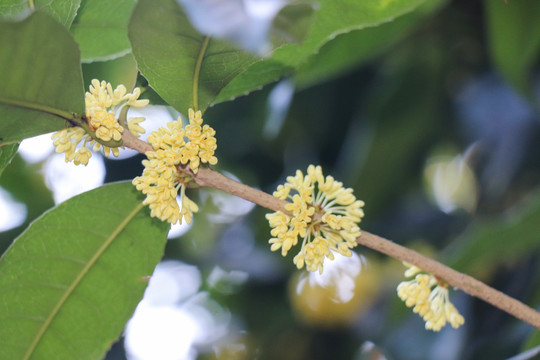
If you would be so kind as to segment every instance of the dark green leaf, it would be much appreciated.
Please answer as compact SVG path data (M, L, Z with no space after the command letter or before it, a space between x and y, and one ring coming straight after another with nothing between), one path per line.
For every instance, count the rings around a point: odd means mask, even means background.
M113 341L117 339L140 299L146 286L145 279L160 260L166 240L168 225L149 217L141 201L141 197L129 182L107 185L71 199L59 205L34 222L14 243L0 260L0 303L2 308L0 334L1 340L0 359L101 359Z
M374 26L390 21L399 16L411 11L424 2L426 0L392 0L388 1L374 0L365 1L349 0L319 0L320 9L317 11L308 35L304 40L301 45L295 44L288 44L276 50L271 58L290 66L298 66L309 56L313 54L328 41L341 34L356 30Z
M147 79L143 77L139 72L137 75L135 86L141 88L142 93L139 99L148 99L151 105L168 105L168 103L163 100L156 92L153 88L150 87Z
M64 27L45 13L37 12L20 22L0 21L0 84L0 143L14 143L26 138L64 128L67 118L71 118L73 113L84 114L84 95L78 46Z
M241 51L223 41L211 39L204 57L201 70L199 90L199 108L203 110L209 105L234 98L247 93L290 73L325 43L339 34L383 23L412 10L425 0L390 1L383 4L379 1L359 2L355 0L327 0L321 2L312 25L309 9L300 7L284 8L274 21L274 28L270 35L276 44L282 44L272 55L269 59L264 60ZM189 21L177 3L172 0L162 0L158 1L144 0L138 3L130 23L130 39L132 43L134 55L143 74L162 98L181 111L192 105L192 89L185 85L193 82L195 67L205 38L189 25ZM287 31L287 36L275 37L280 30ZM305 39L301 39L309 27L309 31ZM282 45L284 40L290 41Z
M314 10L312 4L304 3L292 3L283 7L274 19L270 31L270 38L273 48L289 43L301 43L308 33L313 17Z
M301 65L295 77L295 82L298 88L304 88L329 79L338 75L379 54L384 51L397 41L409 34L421 20L441 7L446 1L437 0L424 3L413 11L394 20L375 27L370 27L340 35L327 43L316 54L311 56L305 63Z
M306 32L311 19L308 15L309 9L300 7L284 8L275 20L272 38L276 40L276 33L286 28L288 36L275 41L283 44L283 39L292 40L275 50L271 58L264 60L241 51L223 41L211 39L204 55L201 71L199 90L199 108L203 110L209 105L245 94L279 78L289 73L324 44L336 35L356 29L377 25L412 10L425 0L392 1L382 6L378 1L362 2L348 0L334 1L323 1L305 40L299 41ZM181 111L192 105L192 87L184 85L193 82L195 69L205 38L192 27L179 5L174 0L162 0L158 1L144 0L138 3L130 24L130 39L132 43L134 55L143 74L162 98Z
M5 146L0 146L0 175L1 175L3 171L11 162L17 153L18 148L19 144L17 143L13 143L15 144L3 145Z
M204 111L222 89L235 77L242 72L250 65L259 60L256 56L247 53L222 40L210 39L206 50L204 50L205 37L192 27L188 19L176 1L172 0L140 0L137 5L130 22L129 33L133 48L133 53L141 72L148 80L150 84L164 100L181 112L186 112L188 108L194 106L192 95L195 71L199 56L204 56L198 83L198 108Z
M483 221L476 224L450 249L446 263L457 270L476 275L487 274L495 267L503 263L509 263L517 260L526 254L536 253L540 248L540 242L538 236L538 225L540 221L540 195L536 194L535 198L529 199L529 203L518 211L510 214L502 219L495 219Z
M525 93L529 93L531 89L530 72L532 66L538 58L540 47L540 28L539 24L540 14L540 2L532 0L504 2L505 1L483 1L487 9L487 20L492 60L503 75L519 90Z
M266 61L257 62L250 66L248 70L242 73L242 75L235 78L220 92L213 102L214 104L226 101L232 100L237 97L248 94L251 91L260 89L266 84L268 84L278 80L284 76L293 74L295 70L293 67L285 66L277 61L265 60Z
M51 15L68 28L70 27L77 13L81 0L34 0L34 6L36 10L41 10ZM0 17L4 16L9 17L15 17L20 16L26 12L31 11L30 6L30 1L26 0L3 0L0 4Z
M124 55L130 51L130 44L127 35L127 27L132 9L136 0L83 0L81 6L70 30L76 40L80 44L82 60L85 62L108 60Z
M322 0L317 2L321 8L315 14L309 32L301 43L289 43L275 50L271 57L250 67L231 82L214 102L216 103L230 99L237 96L246 94L282 77L301 65L312 55L318 52L322 46L339 35L355 30L373 27L393 20L397 17L410 12L426 0L394 0L388 1L372 0L368 1L348 0ZM258 77L261 72L266 75L271 74L273 75ZM339 54L343 59L348 58Z

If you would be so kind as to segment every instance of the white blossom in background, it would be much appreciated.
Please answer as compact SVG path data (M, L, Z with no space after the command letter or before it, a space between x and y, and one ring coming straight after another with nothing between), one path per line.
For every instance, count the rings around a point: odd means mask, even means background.
M21 156L26 162L31 164L39 162L45 160L48 156L54 152L54 147L51 138L51 133L48 133L25 139L20 143L19 147L18 152Z
M66 163L63 154L54 154L44 164L43 169L46 185L52 191L55 204L58 204L74 196L101 186L104 182L106 172L104 162L102 156L95 156L91 158L87 166L77 166L72 163Z
M288 2L283 0L177 0L183 7L196 28L204 34L229 40L252 52L262 55L266 54L272 49L269 40L269 32L274 18Z
M0 217L0 232L6 231L21 225L23 224L27 216L27 210L26 205L15 200L8 191L0 187L0 214L2 214Z
M334 253L335 259L331 260L327 258L324 259L324 266L325 270L322 274L317 272L308 272L307 276L301 277L297 285L296 292L301 293L301 289L308 284L312 287L317 286L324 288L332 286L334 289L332 300L336 302L343 303L349 302L354 296L357 289L356 279L362 270L366 271L368 265L366 258L353 251L350 257L344 256L338 253Z
M199 346L205 347L224 336L227 332L230 319L230 314L209 297L207 293L199 291L202 284L201 275L197 267L176 261L164 261L156 266L144 295L133 316L126 326L124 343L128 360L196 360Z

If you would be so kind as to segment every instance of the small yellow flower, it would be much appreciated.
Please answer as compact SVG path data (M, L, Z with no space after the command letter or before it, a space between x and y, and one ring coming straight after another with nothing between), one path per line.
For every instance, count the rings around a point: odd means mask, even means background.
M208 125L201 126L203 121L201 112L199 111L195 112L193 109L189 109L189 125L186 125L185 131L185 135L187 139L185 146L181 149L180 160L183 165L189 164L190 169L195 173L197 173L201 162L213 165L217 164L217 158L213 155L217 147L217 141L215 137L215 130Z
M144 170L142 176L134 178L133 183L137 189L147 196L143 203L150 206L152 216L174 224L178 222L182 223L183 218L190 224L192 217L192 212L197 212L198 208L185 194L185 188L189 180L182 177L178 174L176 167L172 164L168 164L164 159L160 157L165 152L150 152L149 160L143 160ZM182 209L180 209L176 198L180 189L181 195L181 199Z
M111 84L104 81L100 82L94 79L85 95L85 113L88 125L98 139L106 142L113 141L120 141L123 129L115 116L123 106L142 107L148 104L148 99L138 100L141 91L136 87L130 94L122 84L113 90ZM92 153L87 149L91 148L97 152L102 146L105 156L109 156L112 149L113 155L118 156L119 149L105 146L95 140L81 128L76 127L61 130L53 134L54 144L57 152L64 152L66 162L73 161L76 165L80 164L87 165ZM145 131L139 124L144 118L128 119L128 129L136 136Z
M54 133L52 136L53 142L57 153L65 153L66 162L71 161L74 159L76 151L76 146L86 134L82 128L75 127L71 128L67 128Z
M144 128L138 124L141 124L139 123L145 120L145 118L143 117L136 117L128 119L128 128L131 133L135 136L138 137L146 132Z
M280 249L284 257L298 241L299 236L302 240L301 248L293 261L299 269L306 267L308 271L323 271L323 261L325 257L334 259L333 250L345 256L351 256L350 248L357 246L356 238L361 235L360 229L357 224L363 216L363 202L355 198L351 189L344 188L342 183L334 180L331 176L324 177L320 166L309 165L306 176L299 169L294 176L288 176L286 184L278 186L273 195L282 200L291 200L284 208L291 214L289 215L279 211L266 216L272 229L270 234L274 237L269 240L272 252Z
M75 165L84 164L86 165L88 163L89 159L91 156L91 151L86 148L87 147L82 147L79 151L75 153L73 161Z
M187 185L192 179L183 174L179 174L177 170L177 164L189 165L190 169L196 174L201 162L213 164L217 163L217 159L213 156L216 146L215 131L207 125L201 128L202 116L200 111L195 112L190 108L189 113L190 124L184 129L181 118L176 121L170 122L164 127L152 132L148 139L154 150L146 153L148 160L142 161L145 167L142 176L134 178L133 183L137 189L147 196L143 204L148 204L151 210L151 216L156 217L174 224L184 220L189 224L192 220L193 213L199 210L198 206L186 196L185 192ZM175 198L180 194L181 209Z
M175 122L169 122L166 128L160 128L152 133L147 139L155 150L146 153L148 160L143 160L144 170L142 176L135 178L132 183L136 186L137 190L142 191L146 198L143 203L149 205L152 216L174 224L178 222L182 222L184 216L189 224L192 215L189 207L183 206L186 202L185 189L188 180L178 174L176 166L180 161L180 149L185 145L184 138L185 133L180 120ZM176 198L178 194L178 190L181 190L182 197L181 201L182 205L182 209L179 208Z
M397 290L398 295L407 307L413 307L413 312L418 314L426 321L425 328L428 330L439 331L448 321L454 329L464 324L464 318L450 301L449 294L448 284L436 278L432 275L424 272L419 268L410 264L404 263L404 265L409 267L405 272L405 277L415 277L411 280L402 282L398 285Z

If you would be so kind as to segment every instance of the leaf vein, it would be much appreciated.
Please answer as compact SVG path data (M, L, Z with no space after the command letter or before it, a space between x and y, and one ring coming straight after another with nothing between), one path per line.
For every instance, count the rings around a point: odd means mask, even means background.
M139 203L125 218L111 234L86 265L68 288L64 295L60 299L49 315L36 335L28 350L23 358L24 360L28 360L38 345L43 336L67 300L72 294L93 265L98 261L100 257L124 229L135 216L144 206L142 203Z

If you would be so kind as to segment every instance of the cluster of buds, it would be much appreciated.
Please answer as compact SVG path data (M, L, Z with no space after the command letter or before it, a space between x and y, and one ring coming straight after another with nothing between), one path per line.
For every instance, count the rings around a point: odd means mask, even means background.
M398 285L397 290L398 295L405 303L406 307L413 307L413 312L418 313L425 321L425 328L429 330L438 331L449 322L454 329L464 324L464 319L449 299L449 293L448 284L438 279L431 274L424 272L419 268L409 264L404 264L409 267L405 272L405 277L415 277L411 280L402 282Z
M185 193L186 188L191 179L188 175L178 172L177 165L188 165L192 172L196 174L201 163L216 164L218 159L213 155L217 145L215 137L215 131L208 125L201 126L203 121L201 112L189 109L189 123L184 129L181 117L176 121L167 123L167 128L160 128L149 136L148 140L154 150L146 152L148 159L143 161L144 170L142 175L134 179L133 183L139 191L146 195L144 203L150 206L152 216L174 224L183 220L190 224L194 212L198 212L198 207ZM180 192L180 208L175 198Z
M128 93L124 85L120 85L113 90L111 84L104 81L100 82L94 79L85 95L85 116L87 123L80 125L83 127L71 127L55 132L52 136L54 145L58 153L65 153L65 162L73 162L77 165L82 164L86 166L93 153L89 150L98 151L102 148L105 156L109 156L112 150L113 156L118 156L122 133L124 129L116 117L125 106L130 107L144 107L150 102L146 99L139 100L140 88L135 88L132 93ZM144 133L144 129L138 124L145 119L143 117L130 118L127 122L128 129L137 137L140 133Z

